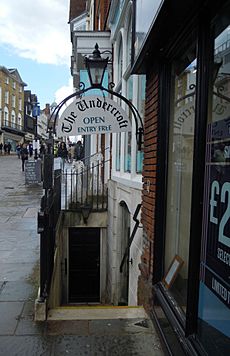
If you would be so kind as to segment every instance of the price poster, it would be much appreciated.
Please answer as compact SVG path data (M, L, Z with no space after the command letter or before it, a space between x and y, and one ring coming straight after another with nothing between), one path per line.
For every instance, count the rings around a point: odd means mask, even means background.
M229 319L230 321L230 119L225 119L213 123L208 126L206 153L206 161L204 191L203 222L201 259L200 280L199 316L207 322L226 335L230 337Z

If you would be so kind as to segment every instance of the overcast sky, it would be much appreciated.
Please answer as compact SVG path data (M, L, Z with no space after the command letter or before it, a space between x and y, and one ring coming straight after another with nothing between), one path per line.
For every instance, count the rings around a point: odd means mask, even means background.
M17 68L21 76L23 81L27 83L26 89L30 90L37 95L42 107L47 103L51 104L54 100L60 102L64 97L72 92L72 84L70 72L70 60L71 52L70 31L68 22L69 16L69 0L37 0L33 1L25 0L0 0L0 64L8 68Z

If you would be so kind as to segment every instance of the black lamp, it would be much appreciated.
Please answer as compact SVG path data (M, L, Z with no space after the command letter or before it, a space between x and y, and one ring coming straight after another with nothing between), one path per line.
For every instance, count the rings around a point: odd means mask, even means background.
M108 63L108 57L106 58L101 58L101 52L100 52L98 44L96 42L95 48L92 55L88 57L85 57L85 64L88 74L91 86L94 87L101 87L103 82L104 73Z

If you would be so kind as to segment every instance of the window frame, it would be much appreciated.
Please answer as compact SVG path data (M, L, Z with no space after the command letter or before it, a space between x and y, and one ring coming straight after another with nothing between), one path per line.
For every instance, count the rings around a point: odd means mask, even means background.
M165 273L164 268L166 233L167 183L168 171L168 158L169 136L170 110L171 78L171 68L173 60L178 57L183 49L183 43L189 43L186 40L191 32L190 25L182 34L179 41L174 45L167 48L161 61L159 72L159 110L158 131L159 135L157 157L159 164L157 172L155 231L153 278L153 283L158 301L163 297L162 307L168 316L177 326L179 325L184 336L188 336L196 333L197 329L198 304L199 292L199 278L201 237L202 225L202 203L204 184L205 150L206 141L203 139L206 137L207 105L210 59L211 48L210 41L210 28L207 18L204 22L204 16L201 16L192 26L196 28L197 56L198 69L195 108L196 106L195 119L194 144L192 183L191 218L189 244L187 308L185 315L180 308L175 308L176 303L171 297L162 282ZM166 301L172 308L167 308L163 305Z

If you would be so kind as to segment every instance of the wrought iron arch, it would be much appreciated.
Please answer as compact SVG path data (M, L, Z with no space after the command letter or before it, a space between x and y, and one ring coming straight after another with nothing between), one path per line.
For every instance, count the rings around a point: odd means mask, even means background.
M80 81L80 87L75 93L71 94L65 98L56 106L49 119L48 126L48 131L51 135L56 133L56 128L57 122L61 108L70 100L74 98L80 98L88 91L97 89L102 92L102 97L106 98L105 97L105 92L120 99L128 106L132 113L134 119L135 125L135 133L137 142L138 150L142 150L141 149L143 143L143 139L144 127L142 119L137 109L127 98L113 90L114 86L115 86L113 82L109 83L108 88L102 86L98 87L91 86L86 88L84 83ZM54 124L51 126L52 119Z

